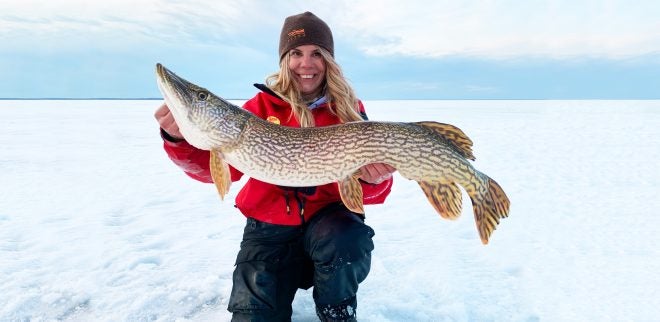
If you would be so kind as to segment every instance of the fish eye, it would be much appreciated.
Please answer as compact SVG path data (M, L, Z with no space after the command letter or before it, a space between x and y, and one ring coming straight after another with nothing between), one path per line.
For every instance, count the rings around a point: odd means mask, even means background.
M208 97L208 93L204 92L205 91L201 91L197 93L197 97L198 99L203 101L207 99Z

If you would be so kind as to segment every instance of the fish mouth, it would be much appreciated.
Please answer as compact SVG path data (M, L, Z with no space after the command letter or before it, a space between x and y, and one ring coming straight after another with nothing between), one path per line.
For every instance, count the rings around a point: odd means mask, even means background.
M158 86L168 106L175 105L175 100L185 105L192 101L190 87L190 83L177 75L158 62L156 65L156 71L158 82Z

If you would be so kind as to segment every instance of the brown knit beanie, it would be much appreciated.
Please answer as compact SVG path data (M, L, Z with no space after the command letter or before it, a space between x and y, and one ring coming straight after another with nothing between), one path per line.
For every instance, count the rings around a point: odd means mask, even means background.
M287 17L284 22L281 33L279 47L280 61L289 50L301 45L314 44L322 47L328 50L334 57L334 46L332 32L326 23L311 12L304 12L304 13Z

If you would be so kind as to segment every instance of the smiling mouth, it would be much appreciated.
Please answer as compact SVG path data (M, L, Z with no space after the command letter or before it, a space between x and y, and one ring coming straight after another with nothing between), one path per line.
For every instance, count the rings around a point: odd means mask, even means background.
M314 76L314 74L300 74L299 76L303 79L312 79Z

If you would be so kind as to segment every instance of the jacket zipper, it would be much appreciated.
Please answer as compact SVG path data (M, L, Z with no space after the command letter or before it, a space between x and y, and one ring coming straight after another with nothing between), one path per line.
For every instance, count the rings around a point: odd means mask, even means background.
M293 190L293 195L295 200L297 203L299 210L299 216L301 220L301 225L305 224L304 211L305 201L304 197L302 197L301 198L298 187ZM290 195L291 197L290 191L286 190L285 190L284 194L286 206L287 215L291 215L290 202Z
M289 200L290 200L290 196L289 191L285 191L285 199L287 215L291 215Z
M298 204L299 210L299 214L301 221L301 225L305 225L304 210L305 203L304 198L300 197L299 193L297 188L295 191L295 198Z

